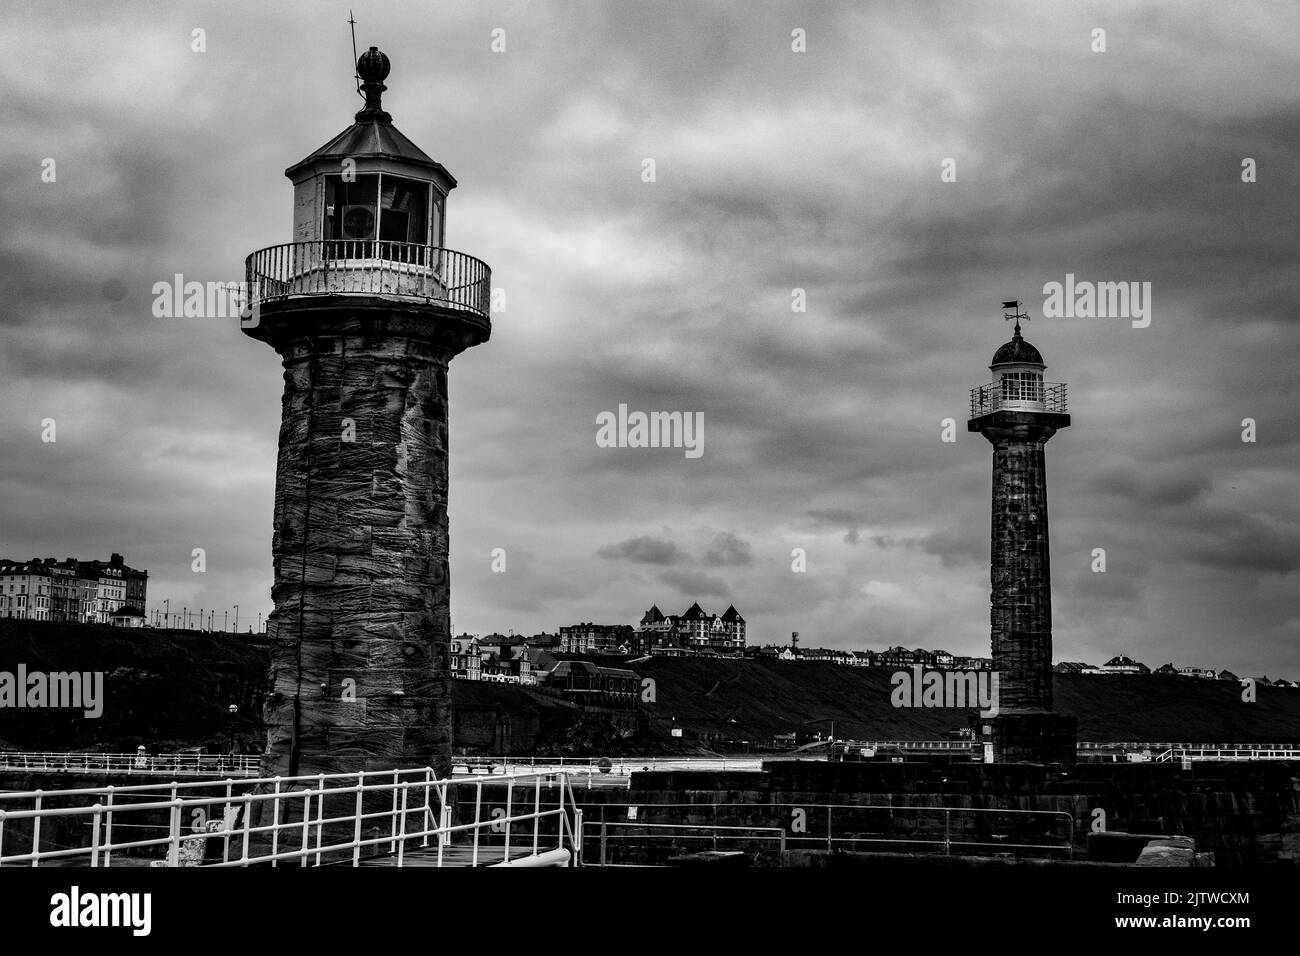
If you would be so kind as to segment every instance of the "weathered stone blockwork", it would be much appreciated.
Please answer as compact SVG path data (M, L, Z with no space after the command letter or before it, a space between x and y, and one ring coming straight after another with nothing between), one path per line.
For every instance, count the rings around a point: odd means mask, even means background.
M1003 711L1051 710L1052 704L1052 657L1050 567L1044 446L1054 429L1020 425L1014 429L987 429L984 434L994 445L993 466L991 556L991 636L994 667L1000 674L1000 705Z
M1076 728L1073 719L1053 716L1051 583L1045 455L1045 445L1058 428L1070 425L1068 415L1020 411L1000 411L970 420L969 429L980 432L993 445L990 571L991 591L990 625L993 668L999 675L999 710L1004 717L995 722L992 738L995 762L1073 762Z
M428 765L445 772L450 756L449 660L450 638L447 495L448 363L458 351L487 338L486 321L427 306L398 305L388 300L286 301L249 333L273 345L283 358L285 383L276 482L273 546L275 609L269 619L272 691L267 704L268 745L263 771L282 775Z

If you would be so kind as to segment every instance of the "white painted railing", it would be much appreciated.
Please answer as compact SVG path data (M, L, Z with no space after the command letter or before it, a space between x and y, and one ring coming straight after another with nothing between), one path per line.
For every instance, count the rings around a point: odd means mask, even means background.
M1170 762L1183 759L1198 760L1300 760L1300 746L1285 745L1252 746L1248 745L1213 746L1178 746L1159 751L1152 750L1154 762Z
M428 767L418 769L170 784L160 792L157 785L0 793L0 865L164 866L345 865L379 862L402 866L417 858L421 865L556 865L562 858L580 864L582 814L573 797L572 772L510 773L500 778L437 778ZM454 823L456 806L473 807L472 820Z
M261 757L250 755L173 754L169 755L0 751L0 770L18 770L72 772L105 772L135 774L157 774L173 776L257 776Z

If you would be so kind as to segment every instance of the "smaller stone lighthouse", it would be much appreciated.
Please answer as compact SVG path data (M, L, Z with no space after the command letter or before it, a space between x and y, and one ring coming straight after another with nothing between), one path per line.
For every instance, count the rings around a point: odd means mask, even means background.
M1045 452L1045 444L1058 430L1069 426L1065 384L1043 382L1045 367L1040 351L1022 338L1020 302L1007 302L1005 319L1015 319L1014 336L997 350L990 366L994 381L971 389L969 431L981 433L993 445L991 547L991 634L993 669L999 676L999 715L977 720L977 733L993 762L1074 763L1076 747L1077 719L1053 713L1051 592Z

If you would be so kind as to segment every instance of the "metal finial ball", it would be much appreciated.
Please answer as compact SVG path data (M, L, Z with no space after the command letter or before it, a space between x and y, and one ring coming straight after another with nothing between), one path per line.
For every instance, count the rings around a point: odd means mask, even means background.
M357 63L357 71L362 80L368 82L382 82L389 74L391 65L388 57L372 45L368 50L359 57Z

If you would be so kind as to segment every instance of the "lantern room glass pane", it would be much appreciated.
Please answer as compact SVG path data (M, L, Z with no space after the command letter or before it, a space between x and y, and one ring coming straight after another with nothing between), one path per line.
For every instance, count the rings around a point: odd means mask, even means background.
M375 174L356 175L354 181L346 181L342 175L326 176L326 182L323 239L340 241L332 251L335 257L368 258L368 246L353 246L375 240L379 219L379 176Z
M1002 374L1001 381L1002 400L1012 402L1043 402L1043 389L1042 378L1040 374L1029 372L1011 372Z
M380 240L428 245L428 185L418 181L386 175L381 184Z

